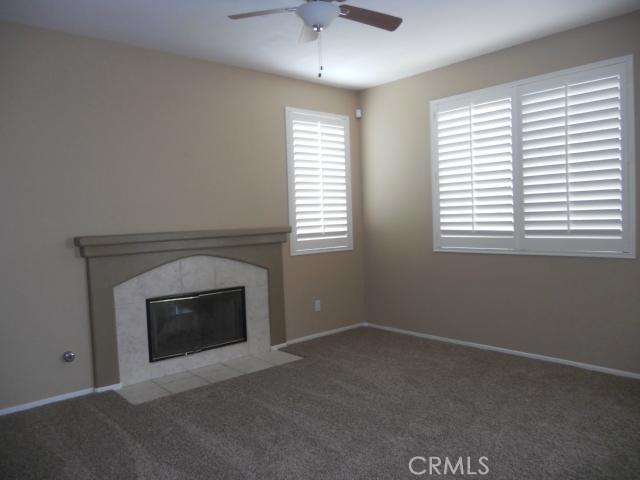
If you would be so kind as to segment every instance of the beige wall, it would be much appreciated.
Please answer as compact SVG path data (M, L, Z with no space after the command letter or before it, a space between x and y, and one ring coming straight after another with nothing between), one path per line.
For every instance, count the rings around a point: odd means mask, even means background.
M0 408L92 386L87 290L84 260L77 255L70 241L73 236L218 228L273 226L288 224L284 116L285 105L351 115L358 99L355 93L275 76L105 42L0 23L0 247ZM288 246L284 247L288 339L363 321L363 266L359 123L352 118L353 206L355 226L355 251L290 258ZM60 355L65 349L75 350L79 358L72 364L61 363ZM313 313L313 299L322 299L323 312Z
M631 14L497 52L366 91L361 98L365 114L363 126L363 175L366 236L366 308L368 321L416 331L636 372L640 372L640 261L559 257L544 257L449 253L434 253L432 239L429 127L429 101L435 99L627 54L635 54L635 99L640 99L640 12ZM640 127L640 107L636 101L636 129ZM640 148L636 130L636 149Z

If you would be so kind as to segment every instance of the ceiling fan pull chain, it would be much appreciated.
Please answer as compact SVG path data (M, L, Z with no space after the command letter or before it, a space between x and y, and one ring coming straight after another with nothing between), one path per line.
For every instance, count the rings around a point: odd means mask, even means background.
M323 73L322 49L322 31L318 32L318 55L319 69L318 78L321 78Z

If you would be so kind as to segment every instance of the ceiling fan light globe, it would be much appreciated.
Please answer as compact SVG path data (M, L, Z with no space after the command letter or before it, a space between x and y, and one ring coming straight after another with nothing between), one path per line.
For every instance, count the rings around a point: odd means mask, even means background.
M340 10L338 6L330 2L320 1L311 1L301 5L296 9L296 13L302 20L304 24L316 31L320 31L328 27L334 19L338 17Z

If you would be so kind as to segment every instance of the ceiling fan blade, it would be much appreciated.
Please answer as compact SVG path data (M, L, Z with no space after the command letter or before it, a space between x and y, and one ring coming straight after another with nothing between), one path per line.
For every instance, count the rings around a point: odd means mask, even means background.
M348 5L341 5L340 7L341 13L339 17L390 31L395 31L404 19L379 12Z
M318 39L319 33L315 31L311 28L303 24L298 41L299 43L303 43L312 42Z
M266 15L281 13L291 12L296 10L296 8L293 8L281 8L266 10L249 12L245 13L230 15L227 17L234 20L247 18Z

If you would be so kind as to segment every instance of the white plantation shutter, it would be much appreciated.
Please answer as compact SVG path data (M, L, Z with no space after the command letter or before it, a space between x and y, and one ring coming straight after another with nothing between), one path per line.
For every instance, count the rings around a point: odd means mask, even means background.
M633 135L629 130L633 115L630 91L632 87L630 58L625 58L443 100L432 103L432 118L436 129L431 139L434 175L434 243L436 249L491 250L508 252L619 256L635 256L635 211Z
M349 141L349 117L288 108L286 112L287 130L290 218L292 229L291 248L292 254L312 253L320 251L352 249Z
M512 119L512 101L510 96L470 103L461 107L450 108L446 105L435 114L436 132L436 182L438 213L438 240L441 246L491 247L506 247L510 245L514 236L514 209Z
M604 67L526 85L521 90L522 181L524 232L523 246L542 251L583 251L622 252L629 251L625 224L627 187L623 137L623 72L618 68Z

